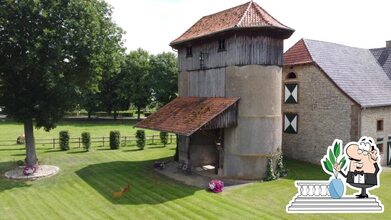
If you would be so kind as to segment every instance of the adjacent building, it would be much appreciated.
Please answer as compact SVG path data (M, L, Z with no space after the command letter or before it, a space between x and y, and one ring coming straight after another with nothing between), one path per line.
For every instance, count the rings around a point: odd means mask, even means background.
M282 144L284 154L289 157L314 163L319 163L327 148L335 138L341 139L345 144L354 140L358 140L360 136L370 136L374 138L380 150L383 165L391 164L391 47L391 43L387 41L387 47L369 50L332 43L305 39L301 39L284 54L284 65L282 79L282 102L283 126Z

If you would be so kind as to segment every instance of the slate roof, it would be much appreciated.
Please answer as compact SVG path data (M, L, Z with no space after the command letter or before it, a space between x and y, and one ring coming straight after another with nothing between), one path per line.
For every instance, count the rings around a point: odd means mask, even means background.
M384 48L370 49L371 52L375 57L378 61L379 63L390 79L391 79L391 48L386 48L386 47Z
M268 28L276 30L279 30L287 35L287 39L294 31L294 30L284 25L278 21L269 14L255 2L250 1L250 2L213 14L203 17L198 21L183 34L179 37L170 43L171 46L206 36L215 34L230 30L237 30L245 28Z
M303 40L305 47L304 47L299 44L293 46L298 48L288 50L286 54L290 51L301 50L307 50L312 59L339 88L348 96L363 107L374 107L391 105L391 81L370 50L351 47L334 43L305 39ZM293 60L296 62L288 63L284 63L284 65L291 65L301 61ZM284 55L288 61L289 56ZM305 53L305 51L301 51L301 53Z
M214 98L192 97L178 97L142 121L136 124L136 127L156 130L175 133L180 135L189 136L211 121L237 102L240 98Z

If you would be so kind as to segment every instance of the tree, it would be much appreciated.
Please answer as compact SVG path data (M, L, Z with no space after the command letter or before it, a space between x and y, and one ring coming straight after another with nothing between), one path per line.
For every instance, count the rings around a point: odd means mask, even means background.
M93 114L100 110L101 105L100 100L100 93L95 91L91 91L87 90L82 93L80 99L80 107L85 110L86 110L88 115L88 119L90 119L92 114Z
M177 64L177 60L174 54L169 52L164 52L155 56L151 56L150 63L151 68L150 69L150 80L152 88L154 99L159 105L164 105L171 101L177 97L178 85L178 77Z
M100 108L110 114L113 113L114 119L116 119L118 115L118 110L128 110L130 106L129 93L128 83L126 81L126 73L121 71L120 73L113 74L107 77L103 78L100 84L100 101L101 105Z
M150 67L149 62L150 56L147 51L142 49L138 49L138 50L130 52L127 56L122 70L127 77L127 82L129 83L128 88L130 88L130 100L132 104L136 106L137 110L138 119L140 119L140 115L141 109L145 108L151 101L152 96L151 95L151 85L149 75Z
M0 2L0 103L5 106L6 114L23 123L26 137L26 164L31 167L37 163L33 127L39 128L43 127L47 132L55 127L57 122L63 117L65 112L73 109L82 91L96 90L104 70L120 65L113 64L122 50L122 30L111 21L112 8L103 1L99 0L5 0Z

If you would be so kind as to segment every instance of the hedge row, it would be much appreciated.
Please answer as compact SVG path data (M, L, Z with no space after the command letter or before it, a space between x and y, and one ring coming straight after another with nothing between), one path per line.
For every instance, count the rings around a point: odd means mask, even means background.
M69 144L70 137L68 131L60 131L59 133L60 149L64 151L68 150L70 149ZM120 145L120 132L118 131L110 131L110 149L119 149ZM136 139L137 147L142 150L144 149L146 142L145 130L137 130L136 133ZM89 151L91 146L91 137L89 132L83 132L81 135L81 140L83 147L86 151ZM168 133L166 132L160 132L160 140L163 145L166 146L168 142Z

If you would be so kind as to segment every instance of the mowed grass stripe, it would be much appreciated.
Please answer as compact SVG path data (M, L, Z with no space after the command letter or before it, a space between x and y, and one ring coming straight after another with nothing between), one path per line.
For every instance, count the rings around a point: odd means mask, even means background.
M95 199L102 196L86 183L80 179L78 177L75 181L79 184L75 184L74 186L81 198L79 198L88 201L82 208L84 208L88 210L97 210L89 213L92 215L92 219L97 219L101 217L99 211L100 210L102 206L110 205L109 203L104 200L99 200ZM108 215L106 215L106 217L111 217ZM105 212L102 213L105 214Z
M124 180L121 184L118 180L105 178L93 178L96 177L100 177L98 176L103 174L98 170L91 170L91 177L94 177L90 179L89 180L89 184L91 184L95 186L95 188L104 189L103 191L97 192L96 193L100 195L98 196L105 200L110 204L116 205L114 201L117 201L111 198L113 192L119 190L120 186L122 186L127 183L124 182ZM160 213L159 212L155 210L151 210L156 214Z
M236 213L241 213L236 216L238 217L249 217L253 217L258 215L262 212L257 212L257 211L250 208L246 205L241 205L241 203L233 204L235 203L224 202L220 203L218 202L220 198L224 196L225 193L224 193L218 197L214 197L217 196L212 194L207 193L203 193L201 194L202 198L198 204L205 204L204 208L206 208L210 210L210 208L216 206L214 205L218 205L222 208L226 208L230 210L231 211L232 210L233 215L236 215ZM182 193L185 190L181 190ZM244 213L243 210L247 210ZM242 213L239 212L243 211L242 212Z
M3 209L5 210L2 212L0 212L0 219L23 219L21 218L27 219L28 213L26 211L19 208L19 203L21 198L18 197L15 193L11 192L7 191L9 192L3 192L3 195L4 196L0 197L0 203L3 208L7 207L7 210ZM10 213L10 215L3 215L6 213ZM7 198L7 200L3 199L1 199L2 197L5 198ZM2 181L1 178L0 181Z
M71 210L75 212L78 218L87 219L91 219L93 216L91 212L87 209L86 209L84 205L76 205L78 200L79 201L86 200L78 191L74 189L74 185L76 185L72 182L68 182L65 187L64 185L63 188L63 193L64 191L63 197L64 195L63 204L67 203L68 206L71 206Z
M67 215L70 215L69 219L70 218L78 218L82 217L83 212L78 209L74 209L76 208L74 204L72 204L72 200L75 198L66 191L66 185L62 184L60 184L61 190L52 189L47 193L45 195L47 200L51 200L51 202L57 206L57 209L60 209L62 213L63 211L67 213ZM46 219L50 219L52 217L50 217Z
M50 213L43 209L40 209L42 213L43 217L44 215L46 217L42 219L60 219L63 214L64 216L66 209L62 208L58 209L56 201L60 203L60 199L57 196L58 196L58 192L56 196L55 198L52 193L56 191L45 190L39 189L41 190L34 190L38 192L39 193L35 193L35 197L43 204L41 205L50 209Z
M94 148L89 152L83 152L82 148L76 148L72 147L71 151L64 152L50 149L48 145L37 151L41 163L56 165L61 168L61 172L55 176L47 179L26 183L30 186L24 186L24 182L0 179L0 219L29 219L134 219L303 219L302 215L285 214L285 207L295 192L294 181L298 179L328 179L328 176L323 174L320 167L294 161L288 161L289 175L286 179L269 182L261 182L215 194L174 181L155 172L152 167L154 161L170 160L175 152L175 145L160 149L158 145L148 146L142 151L138 151L136 147L122 147L118 150L109 150L108 143L104 147ZM11 169L13 160L24 159L24 149L19 146L13 145L0 148L0 172ZM382 173L382 187L370 192L379 196L385 207L385 213L376 215L377 219L387 219L391 214L391 209L386 209L391 203L391 189L385 186L391 179L391 172ZM115 200L111 198L113 192L127 185L128 178L132 180L131 184L134 184L134 190L128 193L122 198ZM309 214L304 218L313 219L331 218L338 219L356 219L358 215L340 214L334 216ZM92 136L97 133L93 129L98 129L107 136L110 130L117 130L116 126L102 128L92 125L88 128ZM73 136L86 129L79 124L77 130L70 132ZM58 129L53 135L57 138L59 130L71 130L77 126L68 125L67 129ZM0 122L0 130L7 129ZM159 183L154 185L156 178ZM350 189L349 193L356 192Z
M108 165L104 168L115 171L111 174L110 174L109 178L102 178L98 179L93 178L90 180L94 185L101 186L100 189L105 189L103 193L104 193L106 198L110 198L109 201L116 203L121 204L120 202L124 201L127 196L135 190L134 187L134 182L136 181L131 180L131 189L130 193L124 194L126 195L122 198L118 199L117 200L112 198L112 193L116 191L119 191L121 187L125 187L131 177L129 174L122 174L122 173L119 175L115 173L117 171L115 166L112 166ZM146 198L150 201L146 201L140 200L140 197L135 196L137 197L132 197L137 200L141 203L145 203L149 202L153 203L155 202L152 197L148 197ZM161 213L157 210L152 209L154 210L148 210L151 212L156 214ZM103 170L94 170L94 173L102 173L105 171ZM143 195L148 193L147 189L146 191L141 191L142 196ZM118 178L121 177L123 178Z
M132 189L129 193L142 194L146 199L147 197L152 204L162 204L164 201L164 206L160 206L166 211L162 213L169 214L168 216L181 218L188 217L184 214L189 214L189 209L183 210L187 205L177 203L173 204L165 203L173 196L168 194L164 195L164 190L158 191L160 192L155 192L156 188L151 187L151 181L147 181L149 180L144 178L145 179L137 178L141 176L136 174L132 181ZM123 175L116 175L118 179L121 179L126 182L126 178L123 177ZM203 216L201 216L197 213L193 213L192 220L195 216L199 218ZM150 186L150 187L146 188L145 186Z
M35 219L41 219L45 216L42 215L42 211L39 209L43 207L40 201L37 200L34 195L35 194L35 190L30 188L25 188L24 192L19 191L14 193L18 196L18 200L16 202L17 208L23 212L28 218Z
M197 191L186 193L185 194L183 190L178 190L179 186L177 184L173 184L169 182L168 181L167 185L161 185L163 186L158 188L155 190L160 190L157 193L162 196L168 200L167 204L169 204L173 203L178 205L188 210L192 210L192 213L195 213L198 217L205 218L212 218L218 214L218 213L214 212L210 210L207 211L199 205L205 201L200 200L194 200L190 201L186 198L194 196L192 195ZM189 212L184 212L185 216L189 215L189 218L193 218L196 216L191 216ZM199 189L197 190L201 190L203 189Z
M216 196L207 192L203 189L197 189L193 187L192 192L185 190L186 189L178 190L180 186L179 184L172 181L161 181L164 179L159 179L159 181L165 182L170 185L163 189L159 190L159 194L163 195L167 198L175 199L176 196L180 199L175 203L178 203L182 206L194 211L198 215L205 218L212 217L212 213L215 213L214 217L219 214L218 212L210 209L217 205L221 207L224 206L229 210L236 209L231 207L227 206L222 203L218 204L220 202L212 197ZM188 201L187 197L193 196L192 195L197 192L201 192L199 193L203 195L201 199L192 199L192 201ZM234 213L231 215L238 217L243 217L243 215ZM192 187L186 187L190 189ZM189 213L185 213L186 215Z

